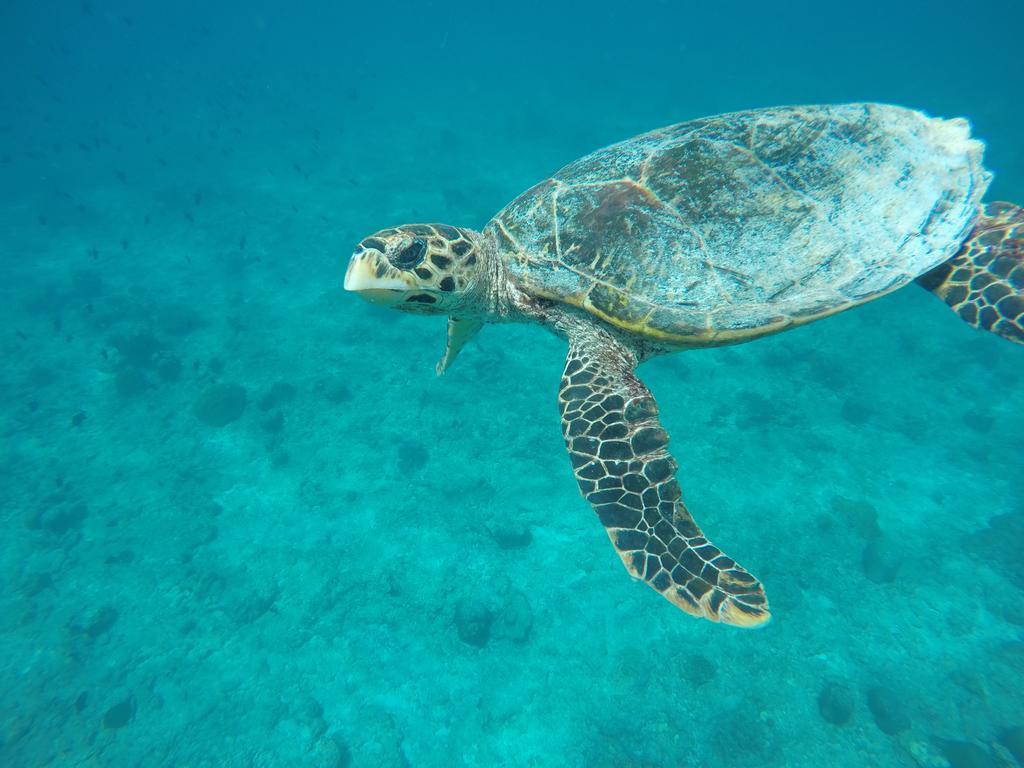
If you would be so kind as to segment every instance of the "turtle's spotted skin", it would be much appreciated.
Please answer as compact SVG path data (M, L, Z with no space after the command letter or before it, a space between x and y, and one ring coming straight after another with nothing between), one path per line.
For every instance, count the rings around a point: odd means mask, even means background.
M513 275L530 293L576 305L623 329L678 346L706 346L746 340L831 314L891 291L953 256L970 228L990 176L981 167L982 144L970 138L967 122L936 120L903 108L875 105L756 110L692 121L643 135L580 159L517 198L495 217L486 230L494 236Z
M993 332L1011 341L1024 344L1024 263L1024 210L1006 203L993 203L985 206L970 238L957 256L919 278L919 282L945 301L967 324Z
M448 315L448 345L436 371L441 374L486 322L536 322L569 342L569 351L558 395L563 434L580 491L593 507L629 573L690 614L721 623L747 627L765 624L771 613L759 580L709 542L683 503L676 467L653 397L633 371L640 362L677 350L741 342L810 322L883 295L915 280L944 300L968 323L1024 344L1024 210L1006 203L981 204L991 177L982 166L983 143L971 137L967 121L936 119L906 108L873 104L756 109L697 120L644 134L579 159L516 198L479 232L442 225L408 225L382 230L361 242L350 262L344 286L375 303L418 313Z
M401 308L407 311L428 311L436 305L451 304L445 296L465 291L474 273L478 257L474 234L469 230L442 224L414 224L382 230L362 240L354 251L353 258L355 265L366 259L373 259L372 275L377 279L406 281L411 276L415 277L417 286L425 290L416 290L406 297Z

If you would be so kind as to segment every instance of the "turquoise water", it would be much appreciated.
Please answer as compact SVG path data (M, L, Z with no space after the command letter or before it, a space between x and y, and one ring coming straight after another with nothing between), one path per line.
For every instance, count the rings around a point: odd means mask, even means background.
M672 436L686 502L715 541L765 581L775 619L749 633L692 619L628 577L594 514L580 498L562 442L556 398L565 344L536 326L488 326L442 379L432 370L444 347L444 320L387 313L340 291L346 260L358 238L389 224L430 219L479 228L511 198L577 156L654 127L719 112L779 104L873 100L971 118L996 177L988 198L1024 202L1023 9L1020 2L829 4L558 3L216 4L146 5L81 0L0 6L0 335L2 408L0 591L0 764L7 766L692 766L1024 766L1024 349L970 328L932 296L913 286L849 313L749 345L671 355L641 367Z

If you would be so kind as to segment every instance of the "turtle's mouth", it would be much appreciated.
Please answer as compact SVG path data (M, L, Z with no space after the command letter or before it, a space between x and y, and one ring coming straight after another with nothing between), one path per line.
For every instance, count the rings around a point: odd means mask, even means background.
M410 292L417 290L417 286L392 267L382 258L375 258L373 252L363 250L352 255L344 280L344 290L356 293L362 298L372 303L385 306L393 306L403 303Z

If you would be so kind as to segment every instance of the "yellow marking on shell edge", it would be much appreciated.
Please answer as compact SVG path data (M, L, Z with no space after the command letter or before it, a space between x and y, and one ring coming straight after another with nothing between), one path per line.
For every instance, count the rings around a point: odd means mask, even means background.
M646 338L667 342L672 346L696 348L702 347L721 346L747 341L803 325L829 316L850 308L856 304L841 305L816 314L798 318L784 318L776 322L750 328L736 329L720 329L708 328L691 333L677 334L649 325L650 312L643 320L631 322L609 314L594 306L587 294L583 296L559 296L548 293L545 298L562 301L585 310L602 320L620 329L638 334ZM622 297L620 304L624 307L628 302L629 297L619 292Z
M543 290L541 286L535 284L530 287L536 295L575 306L620 329L638 334L646 338L664 342L675 348L696 348L722 346L748 341L807 324L833 315L872 300L877 299L903 287L914 279L907 274L905 281L898 281L883 291L878 292L865 299L836 304L817 313L796 317L785 317L775 322L748 328L732 329L717 329L710 327L686 333L676 333L652 326L648 321L659 306L642 300L623 288L580 272L561 262L562 266L588 280L594 285L602 285L619 297L619 306L625 306L632 302L652 307L643 320L631 322L603 311L591 303L589 296L590 287L581 294L563 295Z

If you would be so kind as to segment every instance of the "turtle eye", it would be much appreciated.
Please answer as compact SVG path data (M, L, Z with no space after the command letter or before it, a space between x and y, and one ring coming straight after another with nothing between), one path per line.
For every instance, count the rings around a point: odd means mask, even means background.
M426 241L420 238L415 238L408 246L389 257L389 259L393 266L405 270L411 269L419 265L424 259L426 253L427 247Z

